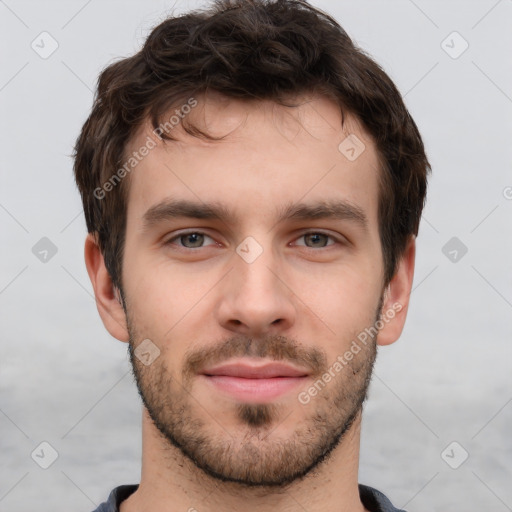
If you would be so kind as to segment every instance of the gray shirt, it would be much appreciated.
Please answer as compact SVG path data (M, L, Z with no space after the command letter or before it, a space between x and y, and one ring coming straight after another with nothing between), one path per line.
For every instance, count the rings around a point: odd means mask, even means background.
M361 501L367 510L371 512L405 512L404 510L396 509L385 495L379 491L365 485L359 484L359 489ZM106 502L102 503L94 512L119 512L119 506L122 501L126 499L137 490L139 484L131 484L129 485L122 485L117 487L112 490Z

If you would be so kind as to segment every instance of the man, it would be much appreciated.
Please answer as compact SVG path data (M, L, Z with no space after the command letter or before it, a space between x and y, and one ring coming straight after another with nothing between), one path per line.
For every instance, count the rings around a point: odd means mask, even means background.
M383 493L357 482L362 407L366 398L377 347L398 340L405 322L414 272L415 244L430 168L421 138L395 86L383 70L354 44L335 20L304 2L292 0L220 0L207 9L168 19L153 30L139 53L109 66L102 72L93 109L76 143L74 168L89 231L85 244L85 260L102 320L111 335L128 344L134 374L143 404L143 453L141 483L116 487L97 511L145 512L190 511L396 511Z

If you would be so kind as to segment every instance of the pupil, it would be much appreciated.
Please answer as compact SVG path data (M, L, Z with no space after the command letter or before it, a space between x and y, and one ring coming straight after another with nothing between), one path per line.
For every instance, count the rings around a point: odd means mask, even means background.
M203 240L203 235L202 235L198 233L190 233L184 236L187 243L184 244L186 247L189 240L194 247L200 246Z
M311 241L315 244L319 241L318 237L323 237L327 236L319 233L315 233L317 234L307 235L310 237L310 241L313 237L315 239Z

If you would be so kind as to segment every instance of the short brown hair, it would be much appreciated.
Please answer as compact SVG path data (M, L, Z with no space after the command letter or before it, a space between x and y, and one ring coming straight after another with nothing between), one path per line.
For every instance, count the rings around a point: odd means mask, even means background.
M95 233L113 284L122 291L122 264L126 225L128 179L124 179L101 198L96 192L123 164L128 143L145 120L150 119L154 128L158 127L161 116L179 102L186 103L186 99L213 90L228 97L250 100L271 100L281 104L294 95L308 92L327 96L339 105L343 121L343 112L356 116L375 143L381 168L379 190L379 229L384 261L384 286L392 279L410 236L417 234L426 196L427 176L431 170L419 132L392 80L372 58L356 45L333 18L302 0L216 0L210 8L167 19L153 29L140 51L105 68L100 75L92 110L76 142L74 168L75 178L81 195L88 232ZM209 137L198 129L181 123L187 132L200 137ZM173 139L164 133L161 138Z

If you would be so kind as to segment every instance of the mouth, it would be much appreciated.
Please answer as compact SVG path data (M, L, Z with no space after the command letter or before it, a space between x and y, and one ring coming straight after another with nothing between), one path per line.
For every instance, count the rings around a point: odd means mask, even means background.
M255 363L246 359L230 362L203 370L200 375L216 392L220 392L238 401L263 403L271 401L278 397L291 391L304 383L309 375L308 371L285 363L277 362Z

